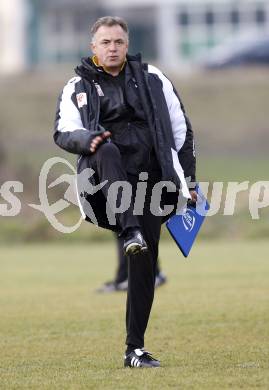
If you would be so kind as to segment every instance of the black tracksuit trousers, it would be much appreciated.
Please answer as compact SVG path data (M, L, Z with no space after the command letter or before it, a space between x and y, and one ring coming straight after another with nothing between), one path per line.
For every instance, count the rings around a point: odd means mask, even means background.
M123 232L130 228L140 228L149 249L146 254L140 254L128 257L128 285L126 315L126 327L127 335L126 342L128 351L135 348L140 348L144 347L144 337L153 301L156 271L161 225L161 217L153 215L150 210L151 195L154 184L161 180L161 173L159 169L156 169L156 161L149 169L149 175L143 215L133 216L133 200L131 203L129 210L116 216L117 221L122 228ZM107 199L109 185L116 181L128 181L132 186L133 198L135 194L138 181L138 176L127 174L123 165L119 149L113 142L102 144L93 155L89 157L91 161L91 165L98 175L100 182L108 179L108 183L101 189Z
M123 247L124 243L124 239L123 237L119 237L115 233L115 238L117 242L117 252L118 262L115 276L114 281L116 284L120 284L128 279L128 260L126 256L124 254ZM157 260L156 271L156 276L158 276L161 272L160 268L159 259Z

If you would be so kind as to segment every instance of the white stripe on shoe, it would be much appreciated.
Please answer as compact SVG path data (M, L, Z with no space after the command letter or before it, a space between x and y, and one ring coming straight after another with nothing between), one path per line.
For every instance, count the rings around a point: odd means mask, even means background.
M131 359L131 366L134 367L139 367L141 364L139 360L140 359L138 359L134 357Z

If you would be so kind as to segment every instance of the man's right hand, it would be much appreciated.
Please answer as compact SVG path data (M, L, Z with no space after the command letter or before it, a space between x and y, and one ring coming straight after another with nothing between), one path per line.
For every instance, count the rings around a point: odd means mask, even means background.
M90 146L90 150L93 154L97 149L104 140L111 136L111 133L108 131L106 131L100 135L95 137L91 142Z

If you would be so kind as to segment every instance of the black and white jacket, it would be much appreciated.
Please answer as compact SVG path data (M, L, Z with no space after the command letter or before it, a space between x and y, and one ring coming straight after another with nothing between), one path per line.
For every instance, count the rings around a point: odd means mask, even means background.
M133 79L137 86L142 105L146 115L154 145L154 149L162 171L162 180L174 183L183 193L185 197L189 196L187 185L184 177L189 178L193 183L196 179L195 174L196 162L192 127L187 117L182 103L175 89L172 84L159 69L151 65L143 64L140 55L134 56L127 56L128 65L133 75ZM55 123L54 139L57 145L69 152L78 154L78 174L89 165L87 157L91 154L89 148L92 138L106 130L99 124L100 106L100 101L97 87L91 73L87 74L87 69L84 69L83 77L79 76L73 78L66 84L58 101ZM95 200L91 195L91 202L95 208L100 206L99 194ZM98 221L99 226L108 227L106 219L101 216ZM86 212L83 216L92 222ZM83 215L83 206L81 210Z

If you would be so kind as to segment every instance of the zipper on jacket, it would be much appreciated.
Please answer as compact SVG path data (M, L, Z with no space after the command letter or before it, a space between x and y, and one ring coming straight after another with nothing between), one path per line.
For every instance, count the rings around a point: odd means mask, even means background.
M98 131L98 127L100 115L100 99L95 86L94 84L95 82L96 81L92 80L92 87L94 92L97 99L96 116L95 115L94 130L97 131Z

